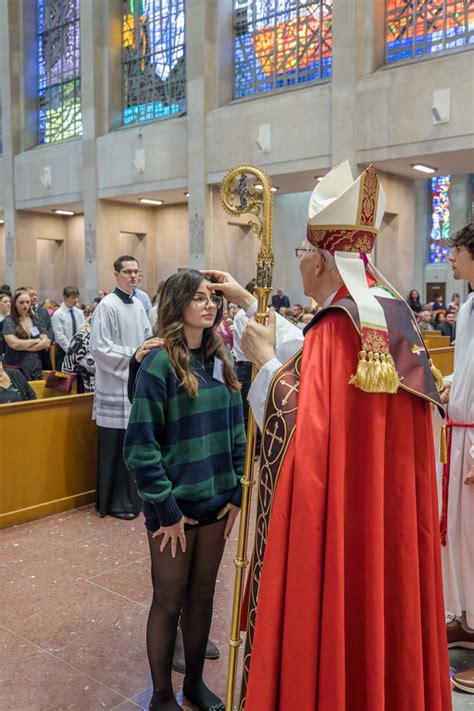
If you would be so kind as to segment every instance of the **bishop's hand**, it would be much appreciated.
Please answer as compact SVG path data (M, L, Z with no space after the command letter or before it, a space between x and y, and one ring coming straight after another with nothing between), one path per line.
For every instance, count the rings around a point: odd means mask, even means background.
M248 324L243 333L240 346L249 361L253 363L260 368L275 357L276 329L276 316L274 310L270 310L268 320L265 325L260 324L253 318L249 320Z
M252 303L256 301L255 295L249 293L244 287L240 285L230 273L216 270L202 270L204 275L215 278L218 284L218 291L222 292L224 296L228 301L236 304L242 308L247 310Z

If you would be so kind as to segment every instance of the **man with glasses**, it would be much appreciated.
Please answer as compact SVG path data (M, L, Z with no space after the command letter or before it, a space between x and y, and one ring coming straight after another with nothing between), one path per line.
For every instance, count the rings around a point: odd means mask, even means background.
M309 203L306 243L297 251L305 294L323 306L304 331L304 342L293 336L293 354L283 362L274 312L264 326L251 319L241 340L242 351L260 368L249 394L249 401L262 435L256 535L249 577L247 628L242 695L246 709L304 709L308 711L451 710L451 697L442 588L435 462L430 404L443 410L425 349L410 308L368 259L385 211L383 188L372 165L355 181L347 160L325 176L314 190ZM214 273L225 296L249 309L247 297L228 275ZM286 346L291 347L290 324L286 331Z
M96 508L101 517L108 515L127 520L134 519L142 508L136 486L124 463L123 456L123 443L130 410L127 392L129 361L138 346L151 335L151 327L142 303L134 296L139 276L139 264L133 256L123 255L114 261L114 274L116 286L113 292L102 298L93 315L90 345L91 354L96 364L96 385L93 416L98 426L98 446Z

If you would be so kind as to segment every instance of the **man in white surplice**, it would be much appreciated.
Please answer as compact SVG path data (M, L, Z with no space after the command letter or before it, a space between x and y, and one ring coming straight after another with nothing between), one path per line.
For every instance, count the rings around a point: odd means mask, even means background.
M139 264L133 256L125 255L114 261L115 290L102 299L95 310L92 322L90 349L96 364L96 385L93 416L98 426L98 453L96 499L96 508L100 516L110 515L127 520L133 519L142 509L136 485L123 460L123 442L131 407L127 393L129 364L130 358L141 343L151 335L151 328L144 307L134 294L138 282Z
M474 292L472 292L458 313L453 374L445 379L442 397L448 404L448 424L453 423L448 485L446 544L442 549L443 577L446 608L456 616L447 626L448 646L474 649ZM455 279L467 280L474 289L474 222L463 228L451 238L452 253L449 258ZM474 694L474 668L454 675L453 682L458 688Z

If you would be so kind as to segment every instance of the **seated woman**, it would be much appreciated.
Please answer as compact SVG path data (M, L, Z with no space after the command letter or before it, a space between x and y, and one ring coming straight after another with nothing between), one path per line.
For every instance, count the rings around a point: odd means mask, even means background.
M0 405L28 400L35 400L36 396L33 390L20 370L16 369L5 369L0 356Z
M213 328L221 320L223 299L214 293L215 287L196 270L184 270L166 280L160 299L158 334L163 341L163 347L152 350L146 357L134 382L132 408L124 445L125 462L137 481L138 490L144 501L144 513L150 549L154 594L147 627L147 648L154 689L150 708L154 711L174 711L182 708L174 699L171 675L173 653L180 614L186 661L186 673L183 686L184 694L202 710L224 711L224 704L204 683L202 674L212 614L215 583L226 539L239 512L245 451L245 439L240 388L229 353Z
M50 341L47 336L42 321L32 314L30 297L27 289L17 289L13 295L11 306L11 314L3 320L3 333L5 344L4 366L10 365L20 368L27 380L37 380L42 379L42 364L40 352L50 347Z
M95 388L95 362L90 352L91 315L84 322L80 329L73 336L70 342L69 347L62 364L62 371L69 373L76 373L78 377L78 393L90 392L94 392Z

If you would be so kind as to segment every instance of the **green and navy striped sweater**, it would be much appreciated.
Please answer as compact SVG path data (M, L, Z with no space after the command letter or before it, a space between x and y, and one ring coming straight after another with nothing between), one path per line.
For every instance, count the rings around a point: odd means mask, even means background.
M212 359L203 366L200 351L191 351L191 368L198 376L199 390L196 398L189 397L179 386L172 364L166 351L160 348L152 351L144 360L136 379L130 417L124 444L124 457L127 467L135 477L140 495L144 501L144 512L147 528L155 531L160 525L168 526L177 522L184 515L198 520L230 502L240 506L241 498L240 479L243 473L246 441L243 420L241 395L239 391L230 391L225 384L213 378L214 363Z

